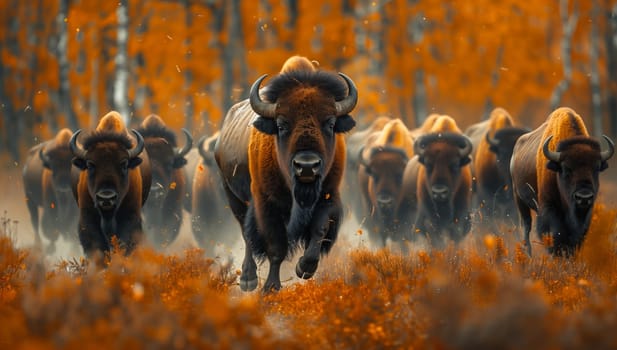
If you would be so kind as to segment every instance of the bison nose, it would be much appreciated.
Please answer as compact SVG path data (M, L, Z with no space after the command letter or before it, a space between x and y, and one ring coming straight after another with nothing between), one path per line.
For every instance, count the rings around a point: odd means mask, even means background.
M573 196L575 201L576 206L580 208L585 208L589 207L593 205L594 198L595 196L593 191L589 189L582 189L577 191L576 191Z
M107 210L115 208L118 195L115 191L111 190L101 190L96 193L96 201L97 205L100 209Z
M150 189L150 193L153 199L154 198L159 198L164 196L165 192L165 188L161 183L157 182L158 183L153 184Z
M444 185L433 185L431 188L432 195L433 199L440 201L447 200L449 196L449 190L448 186Z
M393 196L389 194L383 193L379 193L376 198L377 204L381 207L388 207L392 205L394 201Z
M312 152L300 152L293 158L292 163L293 169L296 176L303 182L310 182L314 181L316 177L319 173L321 168L322 162L321 158L316 154Z

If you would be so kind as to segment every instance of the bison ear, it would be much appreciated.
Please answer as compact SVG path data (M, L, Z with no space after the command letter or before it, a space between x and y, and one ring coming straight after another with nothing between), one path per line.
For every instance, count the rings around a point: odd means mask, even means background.
M350 131L356 124L355 120L349 115L344 115L336 118L336 120L334 128L334 132L337 133L342 133Z
M460 162L460 166L462 167L470 163L471 162L471 158L470 156L466 156L462 158L461 158Z
M562 169L561 168L558 162L552 161L548 161L547 163L547 167L548 169L553 171L558 172Z
M131 169L132 169L138 166L142 163L142 159L139 157L133 157L135 158L131 158L128 163L128 168Z
M182 157L176 157L175 159L174 157L173 168L177 169L181 168L187 164L187 162L186 158Z
M275 120L273 119L267 118L260 116L258 116L253 120L252 125L258 130L263 133L271 135L276 135L278 131L278 128Z
M75 158L72 159L72 164L81 170L85 170L87 169L87 165L86 160L83 160L85 159L75 157Z

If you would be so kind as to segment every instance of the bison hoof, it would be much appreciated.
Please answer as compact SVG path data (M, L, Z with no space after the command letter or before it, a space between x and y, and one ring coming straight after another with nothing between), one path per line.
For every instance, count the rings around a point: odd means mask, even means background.
M241 278L240 281L240 287L242 291L252 291L256 288L258 283L258 279L256 278L250 280L246 280Z
M318 261L307 262L304 258L305 257L301 257L298 262L296 266L296 273L299 278L305 279L309 279L313 277L314 273L316 270L318 265Z

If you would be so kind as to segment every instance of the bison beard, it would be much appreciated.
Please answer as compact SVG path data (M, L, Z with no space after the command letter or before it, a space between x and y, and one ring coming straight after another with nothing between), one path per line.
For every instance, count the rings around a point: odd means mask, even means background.
M293 202L289 221L287 225L288 238L292 246L300 240L307 240L311 237L303 237L307 232L306 228L310 224L313 214L315 205L321 192L322 182L318 179L312 183L306 183L298 182L295 177L293 180Z

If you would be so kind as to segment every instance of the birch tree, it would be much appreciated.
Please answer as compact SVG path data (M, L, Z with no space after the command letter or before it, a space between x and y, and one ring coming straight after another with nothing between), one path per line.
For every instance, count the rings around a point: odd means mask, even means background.
M571 54L572 50L572 38L577 25L579 13L578 12L576 6L574 6L571 13L569 13L569 0L560 0L559 5L559 10L562 28L562 33L560 46L561 52L561 59L563 66L563 76L561 80L554 89L550 99L550 105L552 111L561 105L564 93L568 90L572 77L572 69L573 71Z
M58 37L56 53L58 59L59 73L59 101L61 105L61 109L65 115L68 126L75 131L79 126L77 121L77 117L73 108L71 93L69 74L70 65L67 56L67 44L68 40L67 23L67 19L69 4L69 0L61 0L59 4L59 11L56 18L56 22L58 33Z
M119 112L124 119L126 125L128 125L131 117L128 99L128 80L129 76L128 57L128 51L127 53L129 31L128 14L128 7L127 0L119 0L116 10L117 20L117 38L116 36L117 52L115 58L115 77L113 93L113 101L114 109Z

